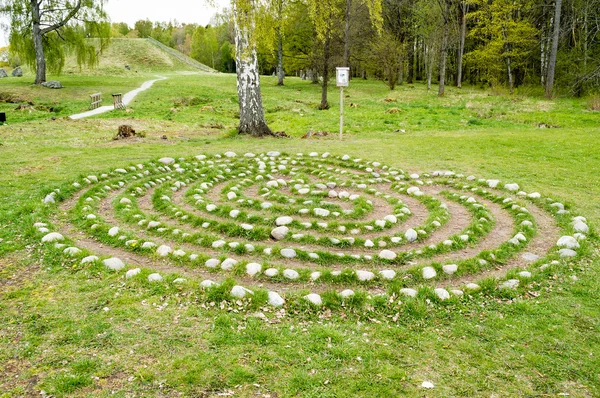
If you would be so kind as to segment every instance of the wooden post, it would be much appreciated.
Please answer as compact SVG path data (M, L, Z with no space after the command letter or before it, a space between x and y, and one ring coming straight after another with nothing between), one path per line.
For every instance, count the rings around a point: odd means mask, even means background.
M336 67L336 84L340 89L340 141L343 137L343 118L344 96L344 87L347 87L349 84L349 67Z
M122 101L122 94L120 93L116 94L112 94L113 98L113 102L115 110L116 109L125 109L125 106Z
M342 140L343 134L343 118L344 98L344 88L342 85L340 88L340 140Z

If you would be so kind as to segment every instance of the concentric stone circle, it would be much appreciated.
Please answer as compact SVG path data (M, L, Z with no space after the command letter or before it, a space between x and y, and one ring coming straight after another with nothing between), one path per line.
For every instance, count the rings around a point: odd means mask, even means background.
M149 283L194 284L207 291L217 288L228 277L236 281L227 294L236 299L250 298L259 290L269 305L283 307L291 300L323 305L322 293L335 291L342 303L360 292L369 299L402 297L406 299L425 294L440 302L483 291L500 293L512 291L587 252L587 238L593 232L585 217L574 215L566 205L536 192L526 192L516 183L468 176L445 170L419 174L364 159L315 152L291 155L275 152L238 154L230 151L222 154L203 154L185 158L164 157L144 164L115 168L104 174L82 177L65 188L55 190L42 199L44 204L62 209L51 219L34 223L43 245L84 266L98 263L122 275L127 284L144 277ZM68 220L57 215L66 211Z

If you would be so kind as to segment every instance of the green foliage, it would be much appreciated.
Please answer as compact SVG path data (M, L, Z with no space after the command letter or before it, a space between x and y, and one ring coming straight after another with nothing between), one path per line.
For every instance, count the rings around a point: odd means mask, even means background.
M152 33L152 31L153 23L147 19L145 20L139 20L135 22L134 27L138 34L138 37L143 38L150 37Z
M473 4L479 8L468 16L473 21L474 26L470 32L470 37L478 42L476 48L466 56L467 65L472 69L479 71L480 81L494 86L498 84L505 84L509 79L507 73L509 63L513 71L521 69L524 73L528 72L530 58L539 39L538 31L530 18L537 3L531 0L498 0L491 2L484 0L473 0Z
M83 0L78 10L73 4L55 0L38 1L40 8L42 34L42 43L44 54L49 70L54 73L60 73L65 63L66 56L74 54L80 67L85 66L94 66L98 61L98 56L107 45L111 32L110 24L105 21L105 15L100 2L93 0ZM36 56L33 35L34 14L28 1L22 0L5 1L4 7L0 8L0 13L10 14L11 19L10 36L10 51L33 69L37 69ZM97 38L100 40L92 43L88 38Z
M376 73L380 71L390 90L394 90L399 80L399 73L402 67L402 60L405 55L405 50L401 42L386 30L381 36L379 40L374 41L371 46L370 69Z

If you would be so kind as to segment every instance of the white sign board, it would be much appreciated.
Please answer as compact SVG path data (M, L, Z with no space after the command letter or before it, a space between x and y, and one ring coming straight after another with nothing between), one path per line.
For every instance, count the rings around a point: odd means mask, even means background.
M349 67L337 67L336 70L336 83L338 87L348 87L349 83Z

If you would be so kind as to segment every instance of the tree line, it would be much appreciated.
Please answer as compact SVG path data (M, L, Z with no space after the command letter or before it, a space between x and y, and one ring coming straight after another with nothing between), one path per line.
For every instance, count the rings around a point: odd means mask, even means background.
M399 82L411 84L419 80L438 84L438 95L443 97L447 83L461 87L464 82L486 86L506 86L511 93L520 85L542 85L549 99L559 91L578 96L598 90L600 86L600 0L231 0L231 8L216 16L209 26L139 21L131 28L123 23L109 24L102 8L103 0L0 0L0 12L11 15L10 48L36 69L36 85L46 80L46 66L60 71L67 50L76 52L78 63L94 64L110 36L152 37L216 69L237 73L240 110L239 132L260 136L272 133L265 122L260 91L260 73L275 73L281 86L287 72L322 85L320 109L329 109L327 86L335 66L348 66L354 78L374 77L385 81L392 90ZM86 38L101 37L99 49Z
M598 89L600 85L600 0L269 0L254 4L253 36L256 41L258 65L261 74L276 74L281 85L285 75L301 76L326 85L334 66L350 66L353 78L373 77L384 80L392 90L398 84L425 81L430 87L437 82L439 95L443 95L445 84L461 87L465 83L482 86L505 87L511 92L521 85L539 85L545 88L549 97L557 92L567 95L580 96ZM235 42L232 9L216 15L208 26L139 21L131 28L123 23L113 24L113 36L152 37L215 69L225 72L235 72L234 48ZM320 107L329 107L325 99Z

